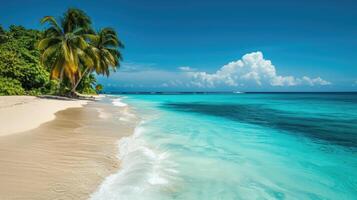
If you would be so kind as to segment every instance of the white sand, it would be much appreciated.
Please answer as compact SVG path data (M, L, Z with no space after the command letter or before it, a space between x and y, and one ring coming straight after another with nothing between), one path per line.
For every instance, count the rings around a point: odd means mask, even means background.
M61 110L69 108L80 107L86 103L86 101L80 100L66 100L44 99L31 96L0 96L0 136L9 135L9 134L21 132L33 129L39 126L43 123L55 119L55 113Z
M137 123L135 119L123 122L117 119L126 116L123 112L124 107L115 107L110 104L105 104L98 102L90 102L82 107L85 102L81 101L69 101L40 99L33 97L1 97L0 120L2 133L7 135L0 136L0 200L33 200L53 200L87 200L106 177L118 170L120 162L117 158L117 141L122 137L126 137L133 133ZM15 134L10 134L37 126L37 128ZM70 107L80 107L62 110L54 114L55 111Z

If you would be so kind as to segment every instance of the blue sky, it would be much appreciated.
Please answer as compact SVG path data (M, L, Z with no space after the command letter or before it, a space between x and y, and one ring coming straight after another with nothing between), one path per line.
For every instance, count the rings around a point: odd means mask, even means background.
M121 91L295 91L357 91L357 1L349 0L298 0L261 0L251 1L226 0L212 1L158 0L144 1L128 0L110 1L106 0L96 1L92 0L82 1L46 1L42 0L24 1L14 0L0 3L0 24L6 27L12 24L18 24L30 28L42 28L39 23L40 18L46 15L59 16L69 7L81 8L91 17L97 29L107 26L115 27L126 46L123 51L124 61L120 70L109 78L100 77L99 81L104 84L106 90Z

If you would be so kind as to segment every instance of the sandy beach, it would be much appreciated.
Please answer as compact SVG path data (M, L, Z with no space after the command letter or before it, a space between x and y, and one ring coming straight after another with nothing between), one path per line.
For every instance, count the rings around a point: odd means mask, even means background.
M0 138L0 199L88 199L105 177L118 170L120 163L116 156L117 152L117 142L119 138L130 135L135 127L135 120L123 122L114 119L118 116L123 115L123 108L115 107L111 105L98 102L70 101L42 99L34 97L0 97L0 121L1 125Z
M0 129L0 136L6 135L14 133L21 132L35 128L39 126L43 123L55 119L55 112L69 108L74 108L81 107L88 102L81 100L60 100L39 98L32 96L0 96L0 120L1 124Z

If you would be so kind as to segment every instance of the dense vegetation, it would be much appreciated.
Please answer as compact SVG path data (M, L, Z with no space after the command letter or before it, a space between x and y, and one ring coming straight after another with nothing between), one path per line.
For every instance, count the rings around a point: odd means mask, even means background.
M49 73L45 68L40 65L40 52L36 49L35 44L39 40L41 35L40 31L26 29L20 26L11 25L7 31L0 27L0 95L12 95L27 94L48 93L50 88Z
M102 85L97 86L94 73L109 76L110 72L116 70L119 66L122 58L119 50L123 45L118 38L116 32L110 28L104 28L98 32L94 31L90 18L83 11L76 9L68 9L59 20L59 24L54 17L48 16L44 17L40 22L48 25L44 31L25 29L24 27L12 25L6 30L0 26L0 95L37 95L41 94L74 95L78 92L86 94L93 94L102 90Z

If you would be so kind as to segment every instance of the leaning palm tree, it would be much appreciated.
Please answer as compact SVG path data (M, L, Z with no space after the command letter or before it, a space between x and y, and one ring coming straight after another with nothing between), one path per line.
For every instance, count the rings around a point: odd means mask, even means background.
M93 62L93 65L86 65L81 77L77 82L75 86L73 87L72 92L74 92L76 88L79 84L82 78L88 74L94 71L98 74L109 76L111 71L116 71L116 69L120 67L120 62L122 59L121 53L120 53L119 49L124 47L123 43L119 39L117 34L115 30L111 28L104 28L96 34L84 34L84 36L89 42L89 47L85 50L86 54L90 56Z
M83 36L92 32L91 29L91 22L88 16L83 11L76 9L68 9L61 20L61 24L58 23L55 18L51 16L47 16L42 19L40 23L48 23L49 27L45 30L43 39L38 43L38 47L41 52L41 62L51 68L51 78L59 79L62 81L64 77L68 78L73 88L81 75L81 71L80 68L84 66L89 67L94 65L92 58L86 53L89 46Z
M96 57L95 69L96 73L104 75L109 76L111 69L115 72L118 67L120 67L120 62L122 59L121 52L120 54L119 48L124 48L123 44L119 39L117 35L116 31L111 28L105 28L98 32L97 37L93 40L91 41L91 45L95 47Z

